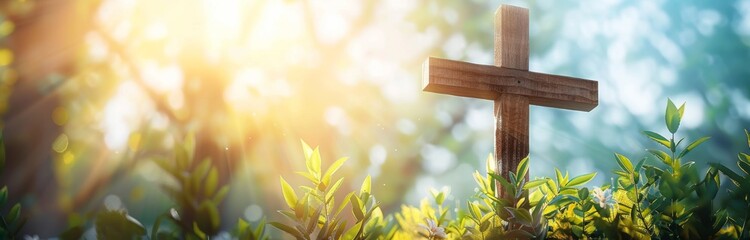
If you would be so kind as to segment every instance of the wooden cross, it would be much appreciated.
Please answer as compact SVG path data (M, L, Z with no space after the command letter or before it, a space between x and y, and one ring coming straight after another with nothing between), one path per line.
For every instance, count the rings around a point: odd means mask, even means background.
M521 160L529 155L529 105L535 105L583 111L589 111L598 105L598 83L594 81L532 72L528 71L529 47L529 26L528 9L502 4L495 14L494 59L494 66L476 64L429 57L423 65L423 91L492 100L494 101L495 131L495 159L499 173L507 179L509 171L514 171Z

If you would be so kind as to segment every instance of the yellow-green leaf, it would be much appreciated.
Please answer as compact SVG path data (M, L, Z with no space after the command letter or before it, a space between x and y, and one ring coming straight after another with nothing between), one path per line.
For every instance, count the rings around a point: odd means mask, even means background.
M620 154L616 153L615 154L618 165L624 170L629 173L633 173L634 169L633 168L632 162L626 157Z
M323 178L322 182L325 184L329 184L332 176L347 160L349 158L344 157L342 158L341 158L336 161L328 168L323 176Z
M357 197L358 196L352 195L350 198L352 209L353 213L356 218L357 221L361 221L364 217L364 213L361 206L362 205Z
M319 152L319 148L316 147L313 151L310 157L306 162L307 168L308 166L308 171L316 178L320 179L321 175L321 157Z
M711 138L709 137L702 137L689 144L680 154L678 158L681 158L691 151L693 149L709 139Z
M684 112L684 108L685 104L682 104L680 108L678 110L676 107L673 102L669 98L668 101L665 117L665 120L667 127L670 132L674 134L678 129L680 124L680 122Z
M268 224L270 224L278 229L290 234L296 238L299 239L304 239L304 237L302 233L301 233L295 228L291 226L288 226L282 223L278 222L271 222Z
M220 222L220 218L218 210L216 204L209 200L207 200L202 202L198 209L196 222L198 223L198 227L207 235L214 235L219 232Z
M216 203L221 203L229 192L229 187L227 186L222 186L216 193L213 197L212 200Z
M668 148L670 147L670 141L661 135L657 133L649 131L643 131L644 134L652 140Z
M360 190L360 195L364 194L365 192L369 194L370 192L371 194L371 177L372 176L368 175L363 182L361 187Z
M300 139L303 148L303 152L306 160L310 158L312 154L313 150L305 141Z
M566 184L566 182L565 177L564 177L559 169L555 168L555 172L557 181L560 186L565 186Z
M523 158L519 163L516 170L516 174L518 177L519 182L520 180L524 179L528 172L528 163L529 157L527 156Z
M212 196L215 192L218 185L218 171L215 167L211 167L211 170L210 170L208 175L205 180L204 191L205 195L208 196Z
M659 150L647 149L647 151L661 160L664 164L668 166L672 166L672 160L670 156L665 152Z
M8 214L6 218L6 221L9 223L13 223L18 219L20 215L21 207L19 203L16 203L11 209Z
M325 199L326 202L328 202L334 195L343 182L343 177L342 177L333 184L330 188L326 194Z
M285 200L287 204L290 208L295 208L297 200L297 196L292 187L285 181L283 177L280 177L280 180L282 188L282 192Z
M490 153L487 158L486 161L486 168L488 173L496 173L496 164L492 154Z
M575 177L569 181L566 185L566 187L572 187L584 184L588 182L593 179L596 175L596 172L592 173L591 173Z

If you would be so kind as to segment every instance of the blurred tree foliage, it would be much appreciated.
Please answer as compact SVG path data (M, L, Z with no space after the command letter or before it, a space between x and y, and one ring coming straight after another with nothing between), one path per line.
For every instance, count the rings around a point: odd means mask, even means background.
M1 180L9 185L11 199L29 206L29 222L23 231L44 236L57 234L79 222L76 217L101 208L104 198L120 199L124 209L149 224L174 203L157 183L170 180L155 159L175 159L173 148L188 136L195 135L195 159L209 159L218 172L218 185L229 185L232 191L218 208L226 223L238 217L254 218L249 201L268 209L282 209L285 203L275 194L277 176L302 167L295 150L300 138L330 151L324 160L343 155L352 157L339 173L354 183L370 175L383 212L394 212L403 201L416 203L430 187L451 186L455 201L473 195L471 172L484 166L483 159L492 149L492 102L452 98L420 93L420 64L428 55L488 64L492 61L493 14L500 2L423 0L417 1L310 1L306 0L210 1L190 0L176 4L172 1L72 0L11 0L0 3L0 106L8 149L8 170ZM662 123L659 105L669 96L695 110L684 117L683 130L689 143L693 136L713 135L702 151L691 155L702 169L708 160L729 163L741 148L736 134L750 123L750 88L744 80L750 76L746 63L750 55L750 1L556 1L503 1L530 9L531 70L600 80L600 106L589 114L533 107L531 113L532 175L552 175L552 168L537 168L544 165L566 169L575 174L613 168L610 152L646 148L646 141L637 132ZM360 186L341 186L345 193ZM197 168L197 160L187 169ZM608 180L595 178L597 184Z

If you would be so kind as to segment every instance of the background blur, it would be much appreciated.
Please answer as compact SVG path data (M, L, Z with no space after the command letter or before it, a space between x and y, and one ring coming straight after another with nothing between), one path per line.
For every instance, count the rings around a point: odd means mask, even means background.
M20 201L29 220L23 232L48 238L66 229L72 215L102 208L124 208L146 224L175 203L159 188L166 174L153 163L154 157L172 158L172 147L190 135L197 137L196 159L211 158L221 171L221 181L230 184L231 192L220 211L230 224L239 216L255 222L264 216L276 219L282 203L277 176L282 175L294 185L304 181L292 172L305 169L300 139L322 149L324 167L340 156L350 156L341 173L355 190L368 173L373 176L373 189L386 214L397 210L401 203L417 203L432 188L450 188L452 200L462 201L474 194L473 170L484 171L484 160L492 151L494 123L490 101L421 92L421 64L427 55L492 65L493 12L502 3L530 8L531 71L599 80L599 106L590 113L531 107L531 176L553 176L553 167L576 174L598 171L594 184L609 182L615 151L636 159L647 156L645 148L656 148L639 131L652 130L666 135L663 116L668 96L678 104L688 102L679 135L691 141L707 134L713 138L688 157L703 168L710 161L734 166L736 152L745 150L742 129L750 126L750 1L649 0L645 1L589 0L584 1L302 0L185 0L5 0L0 3L0 109L8 157L1 181L9 186L11 201Z

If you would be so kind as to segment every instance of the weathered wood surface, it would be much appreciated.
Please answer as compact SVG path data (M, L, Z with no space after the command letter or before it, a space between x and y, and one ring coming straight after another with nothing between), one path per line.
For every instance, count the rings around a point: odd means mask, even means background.
M495 14L495 18L494 27L495 25L494 47L495 65L522 70L528 70L529 42L529 16L528 9L507 5L501 5L497 10Z
M529 154L529 102L527 97L523 96L507 94L503 94L498 99L494 101L494 114L496 122L495 131L495 152L494 154L498 171L504 178L509 179L509 172L515 171L520 161Z
M559 76L520 70L511 68L483 65L430 57L423 63L423 90L431 92L483 99L494 100L503 94L509 94L525 96L529 98L529 104L574 110L589 111L598 105L598 83L594 81L563 76Z
M498 172L508 180L509 172L515 170L522 159L529 155L529 105L536 105L574 110L589 111L598 105L598 85L596 81L538 73L528 71L529 53L529 33L528 10L518 7L503 5L496 11L495 19L494 50L494 66L483 65L429 57L423 64L423 90L438 93L491 100L495 101L494 113L496 122L495 133L495 156ZM497 195L502 197L503 193L502 189L498 189Z

